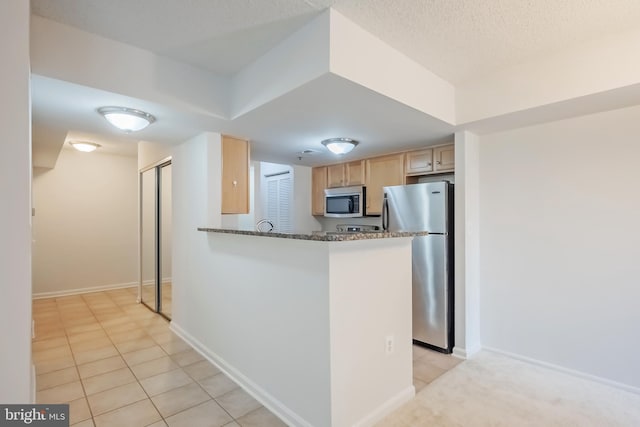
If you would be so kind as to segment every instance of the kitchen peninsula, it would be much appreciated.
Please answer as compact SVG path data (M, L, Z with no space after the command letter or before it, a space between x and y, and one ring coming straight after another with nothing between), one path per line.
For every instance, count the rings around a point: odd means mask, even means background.
M206 260L208 268L199 285L187 295L190 310L188 326L172 322L172 328L288 424L296 426L369 426L413 397L411 327L411 239L417 233L332 233L288 234L206 228L199 228L207 242Z

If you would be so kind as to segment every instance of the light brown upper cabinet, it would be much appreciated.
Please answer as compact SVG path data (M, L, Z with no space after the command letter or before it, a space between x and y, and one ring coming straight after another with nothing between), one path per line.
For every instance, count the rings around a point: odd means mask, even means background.
M363 160L327 166L327 188L344 187L346 186L365 185L365 169Z
M382 211L383 191L383 186L402 185L405 183L404 165L404 153L396 154L368 159L365 161L366 167L366 213L370 215L380 215Z
M434 171L439 172L450 171L454 170L455 164L455 157L454 144L445 146L437 147L433 149L435 163L434 167Z
M314 167L312 170L312 215L324 215L324 191L327 186L327 182L328 174L327 167Z
M455 166L454 161L454 144L440 146L414 151L406 152L406 174L410 176L413 175L420 175L453 171Z
M249 145L248 141L224 135L222 137L222 214L244 214L249 213Z
M426 149L422 150L409 152L406 155L406 174L408 175L429 173L433 171L433 149Z
M345 164L346 185L348 186L365 185L365 160L360 160L358 161L353 161Z
M345 168L344 164L337 164L335 165L331 165L326 167L327 173L327 178L326 183L328 188L340 187L345 186L346 179L345 172Z

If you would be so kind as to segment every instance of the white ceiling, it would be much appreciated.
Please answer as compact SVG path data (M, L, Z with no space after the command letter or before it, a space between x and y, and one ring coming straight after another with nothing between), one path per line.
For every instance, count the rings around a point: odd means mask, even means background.
M331 0L312 1L294 0L110 0L31 0L32 13L61 23L195 65L223 74L235 72L271 48L331 4Z
M327 7L333 7L354 22L448 81L457 84L474 76L510 66L608 34L620 32L637 26L640 21L640 1L634 0L312 0L31 0L33 13L53 20L221 73L234 72L269 49Z
M369 32L450 82L458 83L611 33L617 33L637 26L640 21L640 0L630 0L347 0L30 0L34 14L207 69L220 74L234 73L267 51L328 7L332 7ZM106 151L115 154L134 154L137 140L176 143L206 130L228 133L252 139L254 156L266 160L313 165L331 161L318 142L325 137L348 136L365 140L354 155L362 156L438 142L453 132L453 128L411 108L334 76L327 76L290 93L236 120L224 121L172 111L168 107L34 75L33 90L34 144L45 145L69 131L77 137L99 138ZM111 128L94 110L100 105L126 105L152 112L159 120L144 131L126 136ZM297 160L296 153L305 149L318 149L320 153Z
M327 74L260 107L233 121L229 129L230 133L247 137L252 141L252 151L256 158L268 161L303 164L318 164L336 162L336 157L328 152L320 143L325 139L343 135L364 142L341 160L355 159L438 143L452 140L453 126L426 115L405 105L335 75ZM298 153L306 149L315 150L317 154L307 155ZM340 94L338 103L335 94Z
M333 7L357 24L451 83L457 84L472 78L574 46L608 34L621 32L638 26L640 19L640 1L636 0L366 0L336 0Z

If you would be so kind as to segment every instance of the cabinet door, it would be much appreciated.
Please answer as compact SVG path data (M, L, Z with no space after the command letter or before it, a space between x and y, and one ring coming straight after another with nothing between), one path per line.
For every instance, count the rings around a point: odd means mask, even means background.
M404 169L404 154L392 155L374 158L366 160L366 184L367 198L366 202L367 208L367 214L374 215L380 215L382 211L383 189L384 186L401 185L405 184Z
M348 186L365 185L365 171L364 160L350 162L345 164L346 184Z
M249 213L249 145L247 141L227 136L222 136L222 214L242 214Z
M324 215L324 191L327 186L327 167L316 167L312 169L312 215Z
M433 149L425 149L423 150L408 152L406 155L406 175L419 174L423 174L428 173L433 171Z
M437 147L433 149L434 153L435 162L435 166L434 170L437 172L454 170L455 164L455 156L454 145L446 145L448 146Z
M345 185L346 180L345 179L345 168L344 164L338 164L336 165L327 166L327 188L341 187Z

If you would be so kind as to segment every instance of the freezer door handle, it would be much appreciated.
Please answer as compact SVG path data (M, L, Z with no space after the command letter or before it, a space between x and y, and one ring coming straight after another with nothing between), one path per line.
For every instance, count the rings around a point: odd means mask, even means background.
M389 227L389 206L387 197L387 193L384 193L382 212L382 226L384 231L388 231Z

